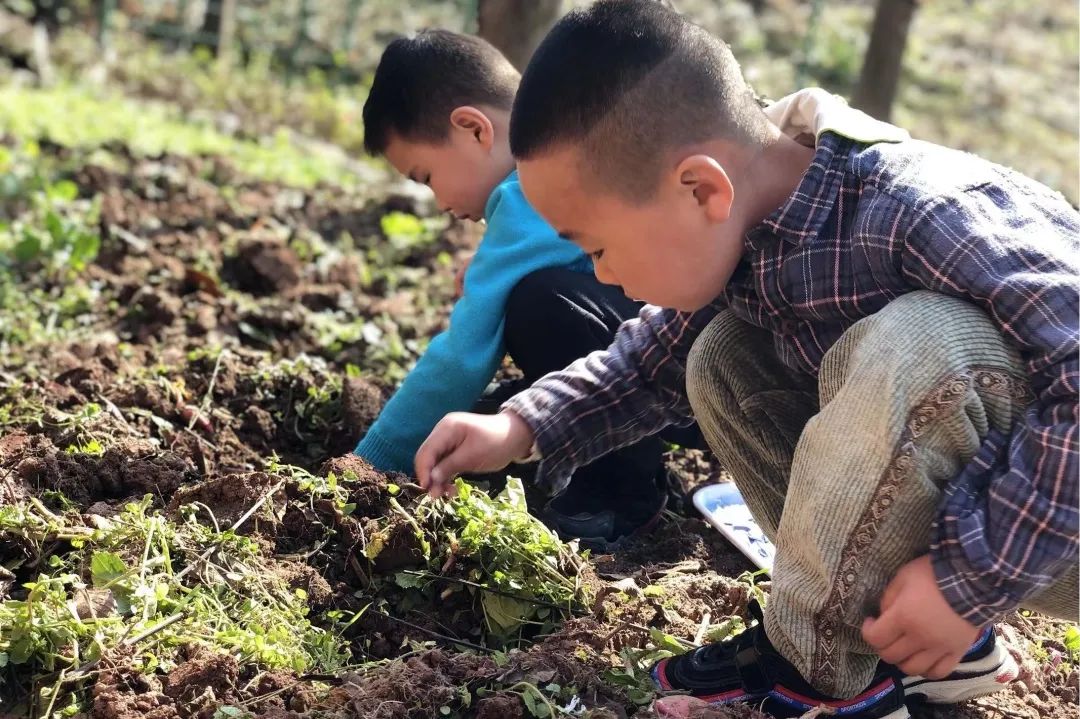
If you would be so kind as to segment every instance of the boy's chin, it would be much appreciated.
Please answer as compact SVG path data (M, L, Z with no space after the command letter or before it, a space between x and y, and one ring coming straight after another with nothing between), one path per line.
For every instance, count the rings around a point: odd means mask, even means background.
M623 292L632 300L667 309L690 313L701 309L713 302L720 293L716 291L710 286L700 285L701 286L654 287L652 292L647 292L640 294L629 291L624 287Z
M685 313L693 313L707 306L714 298L711 297L707 300L699 301L683 298L668 298L664 301L652 301L647 298L639 298L636 300L652 305Z
M680 293L680 295L669 297L667 303L649 303L655 304L682 312L689 313L695 312L709 305L716 297L719 293L712 291L702 291L695 294Z

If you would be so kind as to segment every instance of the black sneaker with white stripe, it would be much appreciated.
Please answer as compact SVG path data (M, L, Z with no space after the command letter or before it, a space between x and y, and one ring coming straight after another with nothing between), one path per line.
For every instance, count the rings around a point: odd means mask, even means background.
M908 719L910 714L906 705L902 673L884 663L864 691L851 699L839 699L822 694L811 687L791 664L774 648L766 635L760 607L753 601L749 609L758 622L755 626L728 640L708 645L682 655L663 660L652 667L650 676L661 691L678 691L709 703L719 705L747 703L777 718L798 717L822 706L828 714L853 719Z
M905 676L902 680L908 700L912 703L952 704L991 694L1001 690L1018 677L1018 667L1005 642L997 637L993 627L986 628L952 673L940 680L934 680L919 676Z

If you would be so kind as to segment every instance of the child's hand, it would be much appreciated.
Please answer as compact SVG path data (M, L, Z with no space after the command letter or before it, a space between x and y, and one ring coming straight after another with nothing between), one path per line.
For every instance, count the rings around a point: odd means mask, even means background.
M465 413L450 413L439 422L417 452L415 459L415 469L419 483L432 497L451 496L457 491L452 480L463 471L489 472L498 470L527 455L534 441L531 429L519 416L511 412L503 412L495 415L484 415Z
M455 273L455 293L454 298L456 299L462 297L464 290L464 282L465 274L471 263L475 254L471 254L464 258L461 264Z
M954 611L939 590L929 555L924 555L902 567L886 588L880 602L881 610L879 618L866 618L862 630L863 637L885 661L897 666L908 675L919 675L934 679L944 678L953 670L978 636L979 628L972 625Z

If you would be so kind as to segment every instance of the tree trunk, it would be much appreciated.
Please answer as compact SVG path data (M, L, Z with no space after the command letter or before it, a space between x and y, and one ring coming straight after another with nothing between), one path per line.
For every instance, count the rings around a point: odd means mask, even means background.
M562 12L564 0L478 0L478 15L479 35L491 43L503 53L516 68L523 71L535 49Z
M197 36L196 46L207 49L216 56L218 51L217 37L221 22L221 10L222 0L206 0Z
M919 0L878 0L878 3L859 81L853 97L853 105L879 119L889 121L902 67L902 61L911 22Z
M217 62L223 67L227 67L232 64L232 52L233 44L237 35L237 0L221 0L219 23L217 27Z
M222 0L220 7L220 13L218 33L217 60L225 68L233 63L233 51L236 29L236 0Z

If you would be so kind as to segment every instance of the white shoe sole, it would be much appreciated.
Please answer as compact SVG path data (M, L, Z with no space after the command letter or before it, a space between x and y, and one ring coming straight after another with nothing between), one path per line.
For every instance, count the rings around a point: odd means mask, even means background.
M908 700L921 698L925 702L935 704L952 704L995 693L1002 690L1019 675L1018 666L1000 636L993 651L982 659L970 662L961 663L949 677L941 680L933 680L918 676L904 677L905 696Z

